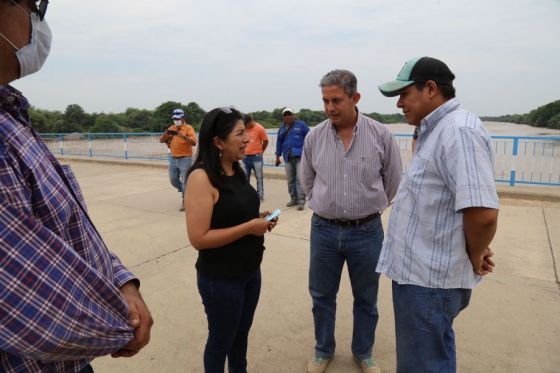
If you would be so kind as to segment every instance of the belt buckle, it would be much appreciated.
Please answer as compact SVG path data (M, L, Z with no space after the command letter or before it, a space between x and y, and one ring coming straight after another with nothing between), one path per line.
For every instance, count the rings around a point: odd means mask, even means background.
M337 223L342 226L347 227L354 225L352 220L348 219L337 219Z

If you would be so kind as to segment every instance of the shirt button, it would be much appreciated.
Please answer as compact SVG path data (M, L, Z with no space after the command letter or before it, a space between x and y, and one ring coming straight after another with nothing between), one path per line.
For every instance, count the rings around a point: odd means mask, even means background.
M345 173L344 177L346 178L347 176Z
M344 195L346 196L347 194L345 191Z

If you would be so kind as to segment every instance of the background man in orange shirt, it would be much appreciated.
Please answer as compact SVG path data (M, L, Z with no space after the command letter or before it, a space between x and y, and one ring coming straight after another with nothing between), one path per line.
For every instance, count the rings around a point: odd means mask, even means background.
M160 138L160 143L166 143L170 150L171 154L169 158L169 177L171 185L177 189L182 194L182 201L179 211L184 211L184 194L186 179L186 174L191 165L193 152L192 147L197 144L196 134L193 127L186 123L184 112L182 109L174 109L172 117L174 124L170 126Z
M243 161L244 168L247 176L247 179L250 180L251 170L254 170L257 183L257 192L262 203L264 197L263 174L263 154L267 147L269 141L267 136L266 131L262 125L254 121L251 115L245 113L244 118L244 123L246 127L246 132L250 139L245 151L245 157Z

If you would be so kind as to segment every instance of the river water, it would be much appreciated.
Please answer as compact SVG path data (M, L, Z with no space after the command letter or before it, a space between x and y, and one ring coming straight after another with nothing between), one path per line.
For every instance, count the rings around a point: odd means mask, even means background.
M520 124L496 122L484 122L484 125L491 134L497 136L560 136L560 130L529 126ZM413 130L413 126L403 123L397 124L389 124L388 126L393 134L412 134Z

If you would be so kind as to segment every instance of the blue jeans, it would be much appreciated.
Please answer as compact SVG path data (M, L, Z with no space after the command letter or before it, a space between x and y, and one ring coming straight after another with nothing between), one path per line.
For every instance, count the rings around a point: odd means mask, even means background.
M310 242L311 251L310 256L309 289L313 303L313 312L316 342L315 355L322 358L331 358L335 351L335 335L336 299L343 267L345 260L347 265L354 298L353 307L353 333L351 349L355 357L360 360L371 357L375 336L375 331L378 320L377 298L379 279L379 274L375 271L380 254L384 235L381 219L376 218L357 227L342 227L329 222L314 214L312 218Z
M209 333L204 353L204 365L206 373L224 373L225 361L227 355L229 373L245 373L247 364L246 356L248 336L253 320L260 293L261 283L261 277L260 268L257 271L240 279L230 280L212 280L198 273L198 287L207 316Z
M469 304L471 289L436 289L413 285L400 285L393 281L392 288L395 319L397 354L397 373L411 373L420 372L439 373L456 372L455 336L452 326L454 318Z
M247 176L247 180L250 180L251 170L254 170L254 172L257 184L257 192L261 201L264 199L263 173L263 158L262 154L257 154L255 155L246 155L243 161L245 172Z
M288 159L285 163L285 169L288 187L289 193L292 201L295 201L299 203L305 203L305 195L301 187L299 175L299 170L301 157L293 157Z
M169 179L172 186L178 190L184 198L184 192L186 181L186 174L191 165L192 159L191 157L183 157L177 158L169 156L169 165L168 169L169 173Z

